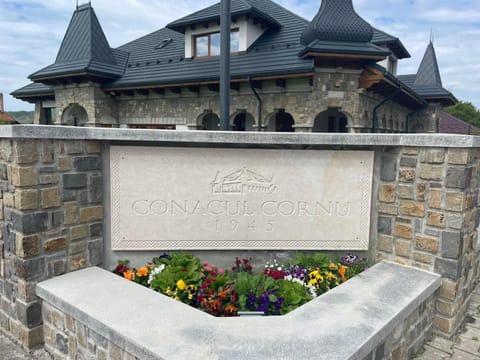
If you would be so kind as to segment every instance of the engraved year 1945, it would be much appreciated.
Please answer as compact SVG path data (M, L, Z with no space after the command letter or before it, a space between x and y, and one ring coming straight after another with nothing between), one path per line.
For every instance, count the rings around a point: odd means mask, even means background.
M221 232L228 231L233 233L242 231L259 232L273 232L275 228L275 220L267 220L263 221L256 219L241 219L243 220L233 219L225 220L215 219L215 232L219 233Z

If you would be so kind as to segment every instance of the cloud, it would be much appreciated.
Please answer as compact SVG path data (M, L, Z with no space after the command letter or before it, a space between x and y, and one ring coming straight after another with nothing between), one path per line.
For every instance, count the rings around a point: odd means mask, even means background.
M430 31L434 31L435 44L444 86L454 91L458 98L471 102L480 108L480 94L475 91L476 84L480 82L480 73L476 60L480 58L480 49L477 45L480 32L480 3L476 0L383 0L380 7L378 1L364 0L353 0L357 12L374 26L400 38L403 43L411 54L413 58L401 60L398 71L403 74L416 72L430 38ZM31 109L32 105L14 99L6 94L29 83L27 76L43 67L53 63L74 9L74 1L56 0L0 0L0 92L4 92L6 108L12 110ZM174 4L161 0L98 0L92 2L99 20L112 47L116 47L163 27L169 22L215 3L219 0L176 0ZM318 10L321 0L277 0L278 3L295 13L310 20Z

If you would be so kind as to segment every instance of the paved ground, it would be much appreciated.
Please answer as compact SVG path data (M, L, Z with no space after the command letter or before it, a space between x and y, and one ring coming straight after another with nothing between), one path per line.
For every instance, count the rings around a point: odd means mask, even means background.
M50 360L53 358L43 350L36 350L31 353L27 353L0 333L0 360Z
M480 283L473 292L471 301L465 323L455 338L451 341L443 338L437 337L425 345L425 350L422 354L415 358L415 360L442 360L446 359L459 360L480 360Z
M471 301L465 323L457 335L453 340L449 340L439 337L435 338L424 346L425 351L417 356L414 360L443 360L447 359L456 360L480 360L480 283L473 292ZM0 360L51 360L52 358L43 350L36 350L31 353L27 353L0 333Z

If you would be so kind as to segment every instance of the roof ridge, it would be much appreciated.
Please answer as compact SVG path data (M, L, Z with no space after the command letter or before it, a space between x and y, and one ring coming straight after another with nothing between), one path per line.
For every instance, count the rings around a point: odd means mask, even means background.
M271 3L271 4L276 6L287 12L291 15L292 15L301 20L307 24L309 23L309 20L293 12L287 8L271 0L263 0ZM249 1L251 0L247 0Z
M252 8L254 7L246 0L238 0L240 1L246 5L247 7Z

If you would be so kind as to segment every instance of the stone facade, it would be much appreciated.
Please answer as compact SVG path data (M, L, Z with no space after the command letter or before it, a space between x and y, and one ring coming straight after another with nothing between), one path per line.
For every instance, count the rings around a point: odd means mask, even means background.
M55 88L56 114L56 124L69 124L68 110L75 105L85 110L87 120L81 125L92 126L171 128L186 126L191 130L200 129L203 117L209 114L219 115L220 111L220 100L217 88L208 85L151 90L145 89L127 91L105 92L95 83L84 83L77 85L68 85ZM385 99L381 96L359 88L360 70L346 70L318 69L311 77L286 79L282 86L274 80L263 80L257 91L262 101L261 121L263 130L276 131L275 117L278 112L290 113L294 121L293 130L297 132L321 131L315 128L315 121L320 114L329 110L338 110L341 115L347 118L346 132L372 132L374 109ZM406 132L408 114L412 111L393 101L388 101L376 111L377 118L374 132ZM247 113L252 120L251 130L258 130L258 101L248 83L239 83L238 90L231 90L231 126L238 114Z
M19 340L23 346L30 348L43 343L41 304L35 293L35 286L37 282L71 271L100 264L102 260L103 244L102 234L103 206L101 160L99 143L86 141L18 140L2 139L0 143L0 192L2 237L0 241L0 328L9 335Z
M106 334L99 334L80 320L44 301L42 307L44 323L44 333L45 349L57 359L65 360L72 359L129 360L142 360L129 352L122 345L121 338L115 339L117 344L108 339ZM435 312L436 295L430 297L419 305L407 316L401 319L400 324L390 331L383 341L375 345L375 349L364 358L364 360L391 360L413 359L421 350L425 341L431 337L433 332L433 319Z
M441 274L443 278L435 323L437 329L447 335L451 335L460 326L473 289L479 273L477 230L479 223L478 208L479 154L478 149L431 148L413 148L406 147L395 149L382 155L381 176L379 187L377 209L378 213L377 224L377 260L387 259L421 268Z
M413 359L417 353L421 350L425 341L431 337L433 332L433 320L435 312L435 308L436 296L433 296L424 301L397 326L390 332L384 341L377 345L376 349L363 360L378 360L389 359L393 360L408 359Z
M78 359L119 360L141 360L119 346L113 343L78 320L64 313L48 303L43 303L44 335L45 345L45 349L57 359Z
M2 228L0 244L0 329L29 348L43 343L41 305L34 292L37 282L72 271L103 263L103 251L104 207L102 189L105 176L102 165L102 147L106 138L116 138L123 143L131 134L137 142L137 132L103 129L73 129L65 132L65 128L33 126L31 130L23 127L18 131L49 131L48 135L41 135L37 139L5 136L0 142L0 219ZM380 135L367 135L373 138L364 143L364 137L358 137L359 144L347 145L342 141L342 149L375 150L375 169L373 187L372 228L370 242L372 256L378 261L386 259L441 274L443 278L439 298L436 303L435 330L448 336L453 334L463 321L466 308L479 273L477 231L479 215L478 211L480 147L449 148L444 145L456 141L473 141L471 137L449 138L438 146L424 146L420 142L408 147L393 145L370 145L386 139ZM158 132L168 144L185 141L191 146L191 138L197 138L201 132L189 132L177 137L176 132ZM338 147L335 143L324 143L318 138L320 146L325 149ZM310 147L316 138L308 136L305 143ZM388 141L410 141L408 137L396 140L389 137ZM75 140L88 134L91 140ZM287 257L286 252L277 254L283 259ZM259 135L262 139L270 135Z

